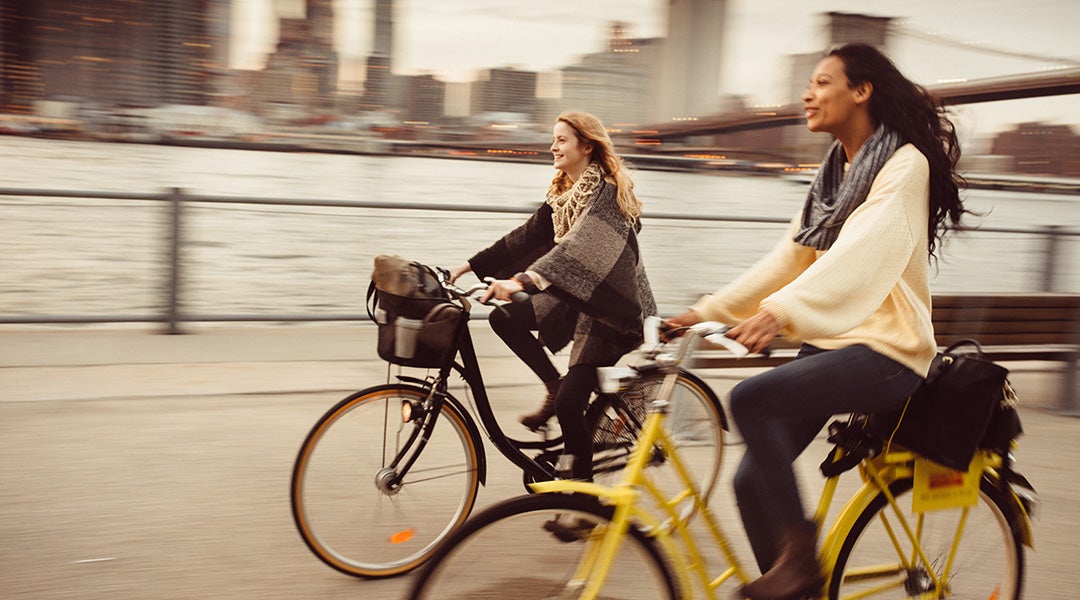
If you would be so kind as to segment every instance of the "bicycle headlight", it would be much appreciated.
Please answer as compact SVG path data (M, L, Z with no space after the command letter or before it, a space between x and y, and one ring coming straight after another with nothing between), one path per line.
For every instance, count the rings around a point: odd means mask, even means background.
M403 399L401 407L401 415L404 424L414 420L418 420L422 418L424 413L423 407L421 403Z

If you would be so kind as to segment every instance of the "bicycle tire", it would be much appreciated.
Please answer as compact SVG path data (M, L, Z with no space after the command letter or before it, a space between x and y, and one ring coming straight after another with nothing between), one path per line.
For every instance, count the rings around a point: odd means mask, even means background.
M609 522L614 511L613 507L601 505L595 497L578 494L535 494L522 496L497 503L478 513L447 539L418 574L408 595L412 600L453 599L485 600L494 599L537 600L541 598L577 598L581 582L573 577L582 556L590 546L582 541L561 541L543 525L555 517L564 520L586 519L590 524L603 525ZM619 546L616 559L600 597L612 600L624 598L677 599L682 597L669 563L656 540L631 525Z
M947 589L941 598L993 598L1001 600L1020 600L1022 593L1024 554L1017 515L994 482L984 478L981 482L978 502L969 511L958 550L948 573ZM893 588L876 595L859 595L870 598L908 598L932 590L933 582L921 563L916 560L913 569L905 570L895 563L898 552L904 551L908 561L914 555L909 541L899 525L884 493L880 492L855 521L846 535L837 559L829 587L829 599L836 600L891 584ZM921 545L928 558L939 572L944 568L961 509L926 512L921 531ZM900 507L908 506L905 516L914 529L916 522L910 510L911 478L893 482L890 488ZM894 527L898 549L888 538L884 525L886 521ZM867 566L872 561L883 561L880 565ZM880 572L876 577L871 575L872 569Z
M391 383L362 390L343 399L320 418L303 442L294 464L290 492L292 514L300 536L311 551L328 566L348 575L366 578L388 577L408 572L425 562L442 540L466 520L475 503L479 486L478 450L461 414L450 402L444 402L430 438L400 486L388 490L385 467L399 447L409 444L407 456L413 455L420 436L409 437L420 424L401 422L401 401L422 402L428 392L420 387Z
M668 407L665 429L690 473L701 496L707 500L716 486L722 464L726 421L719 399L707 384L691 373L683 371L679 376ZM644 375L640 381L639 397L625 394L600 394L588 409L587 420L594 435L594 480L607 486L617 482L639 435L653 398L649 391L657 389L664 376L657 372ZM657 450L649 463L649 476L666 495L670 496L683 490L684 486L665 456ZM685 504L688 510L693 504L688 500Z

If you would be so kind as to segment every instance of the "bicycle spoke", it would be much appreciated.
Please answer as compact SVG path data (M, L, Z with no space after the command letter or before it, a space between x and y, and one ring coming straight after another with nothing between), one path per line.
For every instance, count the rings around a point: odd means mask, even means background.
M305 440L294 468L292 491L293 515L304 542L321 560L336 569L355 576L378 577L400 574L423 563L442 539L463 522L471 510L479 487L478 451L461 418L448 404L443 404L434 428L422 438L415 423L403 423L397 412L403 401L418 402L428 395L425 389L404 385L389 385L354 394L327 412ZM410 465L403 481L393 482L397 472L388 466L396 458L398 469Z
M977 504L968 509L945 509L916 514L905 511L904 519L912 526L917 545L899 528L891 525L893 509L882 494L856 519L839 554L830 589L830 598L904 598L919 597L994 598L998 600L1016 600L1020 598L1023 563L1022 545L1016 535L1015 517L996 488L984 480ZM910 479L894 482L897 507L910 507Z

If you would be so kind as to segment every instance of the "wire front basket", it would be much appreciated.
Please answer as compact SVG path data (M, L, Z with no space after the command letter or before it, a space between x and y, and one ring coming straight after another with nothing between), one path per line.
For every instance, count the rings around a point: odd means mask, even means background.
M598 417L594 431L594 451L611 448L624 448L633 446L649 412L651 404L655 399L663 380L655 377L636 377L625 382L625 386L614 394L606 394L607 402L602 405L605 409Z

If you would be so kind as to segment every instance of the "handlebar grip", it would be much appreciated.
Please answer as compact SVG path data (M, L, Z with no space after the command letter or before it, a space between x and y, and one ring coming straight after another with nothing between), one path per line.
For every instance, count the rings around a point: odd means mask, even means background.
M516 292L510 295L511 302L520 303L529 301L530 295L523 291Z

